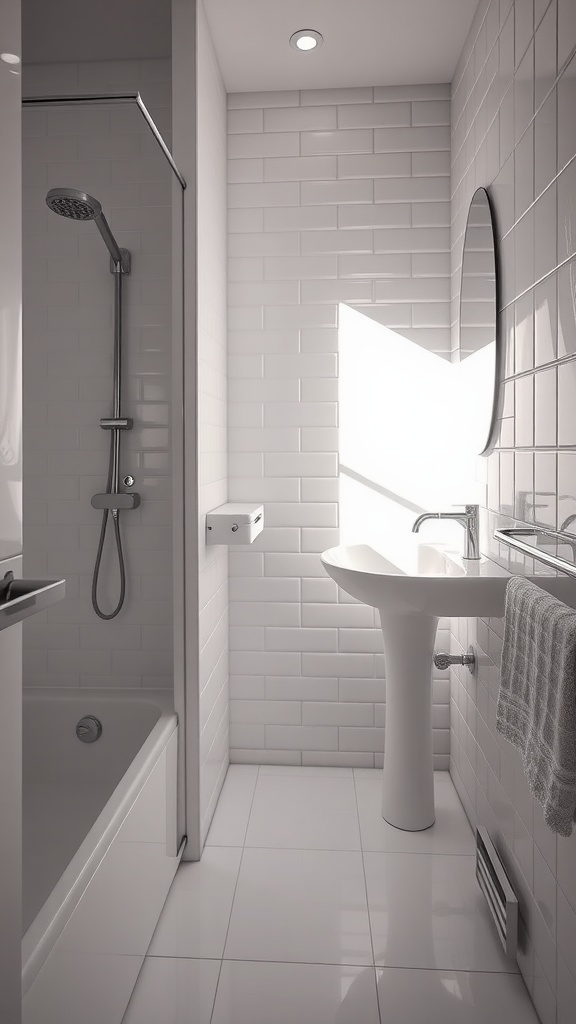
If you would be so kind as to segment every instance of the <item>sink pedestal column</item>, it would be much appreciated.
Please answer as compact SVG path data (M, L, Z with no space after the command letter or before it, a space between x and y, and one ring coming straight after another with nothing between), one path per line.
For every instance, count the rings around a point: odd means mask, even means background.
M386 708L382 814L386 821L400 829L414 831L426 829L435 821L433 777L432 726L432 663L438 618L422 614L395 615L380 611L383 636L386 672Z

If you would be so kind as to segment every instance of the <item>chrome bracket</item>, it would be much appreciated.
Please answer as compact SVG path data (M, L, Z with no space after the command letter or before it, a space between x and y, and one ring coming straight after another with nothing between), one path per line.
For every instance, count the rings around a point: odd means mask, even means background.
M104 417L100 419L100 427L105 430L131 430L133 427L133 420L128 417Z
M121 263L115 262L111 256L110 259L110 272L113 274L121 273L127 275L131 274L131 255L130 251L124 248L120 248L121 259Z

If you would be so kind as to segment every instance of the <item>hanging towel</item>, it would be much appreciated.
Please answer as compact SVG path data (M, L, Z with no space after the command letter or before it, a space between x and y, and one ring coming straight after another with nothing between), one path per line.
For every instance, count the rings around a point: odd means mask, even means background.
M554 832L570 837L576 816L576 612L524 578L514 576L507 585L504 636L500 687L497 710L497 730L521 751L526 776L533 795L542 806L546 823Z

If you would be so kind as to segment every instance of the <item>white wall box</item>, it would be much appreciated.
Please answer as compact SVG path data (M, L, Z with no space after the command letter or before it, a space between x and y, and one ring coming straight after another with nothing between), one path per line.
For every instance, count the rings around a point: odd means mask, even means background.
M206 519L206 536L208 544L251 544L262 531L264 524L264 505L255 505L247 503L227 503L208 513Z

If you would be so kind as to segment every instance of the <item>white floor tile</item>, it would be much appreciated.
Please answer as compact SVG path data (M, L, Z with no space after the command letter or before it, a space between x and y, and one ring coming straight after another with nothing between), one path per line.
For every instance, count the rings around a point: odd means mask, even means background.
M475 858L464 856L429 855L394 853L365 853L364 857L372 933L376 965L391 967L517 973L517 966L505 957L484 899L475 878Z
M212 1024L379 1024L374 969L303 964L224 962L218 989Z
M360 839L353 778L325 777L311 777L259 776L251 812L246 839L246 847L268 847L293 849L360 850Z
M258 766L246 765L230 765L220 795L206 842L206 846L243 846L258 774Z
M384 969L378 971L378 992L382 1022L386 1024L476 1024L538 1024L538 1019L520 975L481 973Z
M242 852L240 848L206 847L200 862L181 864L175 878L148 952L153 956L216 958L222 957Z
M226 959L364 965L373 963L361 853L355 852L245 849L231 919L225 954Z
M220 967L220 960L203 960L149 957L145 961L122 1024L210 1024Z
M436 772L434 781L436 820L432 827L418 832L409 832L394 828L382 818L381 810L382 794L382 772L374 772L374 777L359 776L355 779L360 823L362 848L366 851L380 851L443 854L475 854L475 843L474 836L448 772Z
M326 778L335 777L351 778L353 773L353 769L345 767L286 766L282 765L262 765L260 768L260 775L278 775L293 776L302 778L311 777L322 777Z

